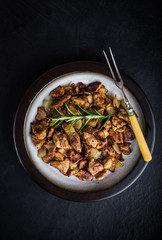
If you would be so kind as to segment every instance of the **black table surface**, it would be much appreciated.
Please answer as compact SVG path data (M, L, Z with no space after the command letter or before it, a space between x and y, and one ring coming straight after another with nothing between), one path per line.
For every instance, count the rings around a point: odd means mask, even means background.
M0 153L1 159L0 170L0 190L1 194L0 201L0 239L56 239L78 240L87 239L99 240L110 239L155 239L160 233L162 214L161 188L162 182L159 172L162 168L161 139L162 126L161 121L161 95L162 91L161 82L161 60L162 56L161 41L161 33L160 6L158 1L130 1L122 0L118 1L100 0L96 1L84 0L77 1L71 0L41 0L20 0L12 1L0 1L0 71L1 77L0 84L1 116ZM12 133L14 117L17 107L23 95L32 82L43 73L54 66L73 61L92 61L105 62L102 49L108 50L109 45L113 49L119 68L134 79L143 89L152 105L156 122L156 141L152 160L146 169L137 181L122 193L112 198L103 201L90 203L78 203L60 199L40 188L28 175L24 170L17 157L14 146Z

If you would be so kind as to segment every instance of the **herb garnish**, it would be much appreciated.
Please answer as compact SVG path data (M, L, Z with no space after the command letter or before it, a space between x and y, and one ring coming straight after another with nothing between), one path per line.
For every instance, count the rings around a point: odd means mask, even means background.
M100 114L95 108L94 111L89 110L85 109L78 105L78 106L85 114L84 116L79 110L77 113L73 113L65 103L65 105L68 111L68 114L65 114L65 115L62 113L56 108L55 109L58 113L59 114L58 117L54 118L51 117L50 119L52 122L51 126L57 127L59 125L64 121L67 122L71 122L71 128L75 123L76 122L81 119L86 119L86 121L81 127L78 131L79 134L85 126L92 120L94 119L98 120L99 119L103 120L106 119L106 120L99 129L100 132L105 125L106 123L110 118L110 115L105 115L107 116Z

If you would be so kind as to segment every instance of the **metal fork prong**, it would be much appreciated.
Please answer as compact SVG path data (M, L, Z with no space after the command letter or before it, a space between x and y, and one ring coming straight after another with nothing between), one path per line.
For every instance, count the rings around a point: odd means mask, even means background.
M112 69L110 63L106 54L104 50L103 51L104 55L110 70L112 75L113 79L117 82L116 78Z
M121 83L123 83L123 81L117 66L111 49L109 46L109 49L112 59L114 65L118 76Z

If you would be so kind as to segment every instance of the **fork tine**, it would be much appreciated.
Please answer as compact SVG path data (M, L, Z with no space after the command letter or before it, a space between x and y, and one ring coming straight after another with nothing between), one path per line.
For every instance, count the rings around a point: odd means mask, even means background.
M117 81L113 71L111 67L110 63L106 54L104 50L103 51L104 55L110 70L113 78L116 82Z
M114 65L118 76L120 81L123 83L123 81L117 66L111 49L109 46L109 49L112 59Z

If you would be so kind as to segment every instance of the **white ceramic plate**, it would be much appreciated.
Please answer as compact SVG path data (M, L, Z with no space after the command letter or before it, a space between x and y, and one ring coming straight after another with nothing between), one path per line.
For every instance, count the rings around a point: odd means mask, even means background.
M51 182L60 187L69 190L83 192L88 191L96 191L106 189L111 187L119 182L124 178L130 173L137 163L140 157L140 151L136 140L132 141L131 147L133 150L129 156L123 156L125 160L123 163L124 166L120 169L116 169L112 174L109 170L105 177L102 181L98 181L95 179L89 182L85 182L81 181L75 176L67 177L60 173L57 169L53 167L48 164L44 163L42 159L37 157L37 150L32 141L30 132L31 130L30 123L34 121L37 112L37 108L42 105L44 99L50 99L50 91L57 87L59 85L66 86L72 83L82 82L86 85L95 81L99 81L103 83L108 90L108 95L114 96L116 94L118 99L122 99L122 95L121 90L117 88L113 80L109 77L101 74L89 72L83 72L79 73L68 74L60 77L51 81L40 90L31 103L28 109L24 124L24 139L27 151L33 163L40 173ZM138 120L142 130L145 131L145 123L142 111L138 102L129 90L125 86L124 90L130 102L138 116Z

